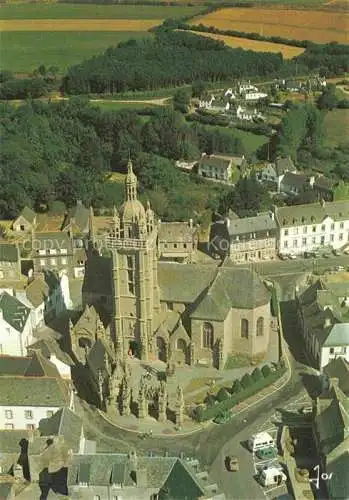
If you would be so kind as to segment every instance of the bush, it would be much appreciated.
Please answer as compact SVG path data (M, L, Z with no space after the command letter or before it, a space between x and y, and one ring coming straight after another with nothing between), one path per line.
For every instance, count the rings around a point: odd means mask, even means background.
M236 380L235 380L232 386L232 393L235 394L239 393L242 389L242 387L239 379L238 379Z
M265 379L269 376L270 376L271 372L271 368L267 365L263 366L261 370L262 374Z
M221 388L218 392L216 398L219 402L222 402L230 398L230 394L225 388Z
M210 407L212 406L216 403L216 399L214 395L208 394L204 401L207 406Z
M260 369L261 368L256 367L252 373L251 378L252 376L253 381L256 382L264 378Z
M244 390L245 389L246 389L252 385L253 381L250 375L251 374L246 373L242 378L241 380L241 384Z

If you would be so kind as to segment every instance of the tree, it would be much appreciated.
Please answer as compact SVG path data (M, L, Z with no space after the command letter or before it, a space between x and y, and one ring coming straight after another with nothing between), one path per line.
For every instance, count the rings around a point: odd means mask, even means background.
M198 98L202 98L202 95L205 93L206 89L206 84L202 81L201 80L193 82L192 87L192 96Z
M237 213L240 217L253 216L259 212L270 208L271 204L271 200L267 190L262 184L258 182L255 178L251 177L252 178L245 178L241 179L236 183L235 188L231 189L228 193L223 195L220 201L219 212L225 215L230 208Z
M221 388L218 392L216 398L219 402L222 402L230 398L230 394L225 388Z
M190 104L191 94L191 90L186 88L182 89L179 89L174 95L173 99L173 103L174 109L183 113L188 113Z
M239 393L242 389L241 384L239 379L236 379L233 384L232 387L232 393L235 394Z
M271 374L271 370L269 366L270 365L264 365L261 370L262 372L263 377L266 378Z
M317 101L317 105L320 110L331 110L337 107L339 101L336 95L336 89L335 85L328 85L319 97Z
M256 382L262 379L263 377L262 373L260 369L261 368L256 367L252 373L251 378L252 376L253 381Z
M247 373L242 377L241 382L241 386L244 388L242 389L246 389L251 386L253 382L251 377L250 374Z
M348 181L346 184L344 181L340 181L335 189L334 194L334 201L343 200L348 200L349 198L349 185Z

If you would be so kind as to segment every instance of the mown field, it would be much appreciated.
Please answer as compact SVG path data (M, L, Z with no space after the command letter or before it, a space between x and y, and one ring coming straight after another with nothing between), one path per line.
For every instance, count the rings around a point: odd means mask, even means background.
M229 36L210 33L199 32L191 31L198 35L207 37L222 41L228 46L234 48L240 47L246 50L251 50L259 52L270 52L281 53L285 59L291 59L303 53L305 49L302 48L268 42L252 40L238 37Z
M18 73L29 73L42 64L48 66L53 65L58 67L60 72L64 72L68 66L78 63L96 54L104 52L110 46L116 45L120 42L132 38L148 37L152 34L145 32L96 32L92 34L89 32L26 32L4 32L1 34L0 57L1 69L5 69Z
M329 146L334 146L345 143L349 145L349 109L334 109L336 110L330 111L326 114L324 122L326 135L326 141Z
M203 8L182 6L170 6L120 5L73 4L65 4L57 3L53 4L37 3L21 4L14 4L2 5L0 8L0 18L7 20L48 19L151 19L164 19L170 17L176 18L184 16L197 14Z
M226 30L233 30L251 33L257 33L266 36L278 36L289 39L305 40L309 40L320 43L335 41L342 43L348 43L349 39L349 14L345 12L325 11L318 10L276 9L265 7L267 8L224 8L206 15L197 17L191 22L197 24L201 23L207 26L213 26L219 29Z

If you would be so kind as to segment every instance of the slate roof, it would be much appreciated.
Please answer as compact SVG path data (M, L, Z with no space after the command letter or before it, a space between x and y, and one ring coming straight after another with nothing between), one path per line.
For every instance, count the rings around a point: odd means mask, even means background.
M332 179L330 179L322 175L320 175L315 177L315 181L314 186L315 186L322 189L332 190L334 187L336 183L336 180Z
M35 308L39 307L46 300L49 295L50 289L48 285L44 280L40 278L36 278L29 284L25 290L26 296L29 301L33 306Z
M39 429L41 436L62 436L66 444L72 448L74 452L78 452L79 450L80 439L82 430L82 419L67 407L59 409L52 417L46 419L42 419L39 424Z
M349 323L338 323L334 325L326 339L324 345L325 347L338 346L349 346Z
M5 243L0 243L0 262L17 262L19 259L18 250L15 244Z
M74 230L74 226L78 228L81 233L87 233L89 226L89 211L79 200L76 205L69 210L66 218L63 224L62 231L66 230L66 229L70 228Z
M199 165L205 166L210 166L215 167L226 170L229 166L231 162L231 159L218 156L214 155L204 155L199 161Z
M211 282L214 278L217 268L214 266L203 266L192 264L182 264L158 262L158 281L161 293L161 300L169 302L190 303L194 302L200 294Z
M1 453L8 454L14 454L18 453L18 457L21 451L20 442L23 439L28 439L32 435L32 431L26 430L21 430L15 429L13 430L0 430L0 449Z
M68 390L63 380L46 377L16 377L4 376L0 378L0 406L44 406L61 407L69 404L69 399Z
M255 233L265 231L275 231L277 227L276 221L268 214L262 214L254 217L238 218L229 219L228 232L230 236L234 236L249 233Z
M0 499L3 500L8 500L14 498L14 490L13 492L14 485L14 481L12 475L11 477L12 481L7 475L8 479L6 482L4 477L0 474Z
M286 173L288 171L292 172L296 171L296 168L291 158L289 157L282 157L276 159L275 163L277 175L279 176Z
M27 349L28 352L33 351L40 351L45 358L50 359L51 355L55 355L57 359L66 364L70 366L74 364L71 358L67 353L62 350L56 340L52 339L42 339L30 345Z
M333 475L328 483L329 498L334 499L349 499L349 483L348 479L349 463L349 437L335 450L335 456L331 458L331 453L327 458L326 472Z
M28 222L32 224L33 223L36 216L36 214L33 210L26 206L23 209L19 215L19 217L21 216Z
M339 386L342 391L349 397L349 364L344 357L340 356L331 360L324 368L324 371L329 377L338 379Z
M7 375L24 375L25 372L31 361L31 357L10 356L4 355L0 355L0 376Z
M276 210L276 217L280 226L283 227L287 227L303 225L310 225L314 223L320 223L324 221L326 217L330 217L333 221L349 220L349 201L345 200L341 201L309 204L279 207Z
M281 182L281 185L289 187L295 187L300 190L306 186L308 182L308 178L307 176L303 174L299 174L291 172L286 172Z
M0 296L0 308L2 312L4 320L12 327L21 333L22 333L25 327L27 321L30 314L30 309L21 303L17 298L12 296L6 292L3 292Z
M162 222L159 224L158 239L161 241L189 242L193 242L193 237L197 230L195 226L190 227L190 224L185 222Z
M204 487L191 471L187 467L183 461L177 460L174 464L166 480L159 493L159 500L164 500L169 498L172 500L196 500L205 495L205 491Z
M54 249L56 250L67 249L69 254L71 251L71 241L68 234L64 232L59 231L55 232L36 232L34 236L35 242L35 247L33 250L34 254L38 254L38 250L49 250Z
M270 294L258 274L251 270L239 268L239 269L225 267L217 269L217 273L214 280L197 304L191 314L191 318L204 319L210 319L220 321L224 320L231 308L246 309L252 309L267 304L270 299Z

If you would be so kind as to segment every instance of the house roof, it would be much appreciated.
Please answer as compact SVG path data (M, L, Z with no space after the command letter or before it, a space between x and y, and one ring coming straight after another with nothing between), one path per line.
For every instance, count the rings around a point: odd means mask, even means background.
M322 175L319 175L315 177L315 181L314 185L317 187L324 189L328 189L329 190L333 189L334 185L336 184L336 180L334 179L330 179Z
M159 224L158 239L166 241L187 242L192 242L194 234L197 232L197 228L194 226L186 222L162 222Z
M35 232L34 239L35 237L35 251L42 250L47 250L56 249L54 250L66 249L71 250L71 241L68 234L64 232L58 231L56 232Z
M21 333L22 333L24 329L30 313L30 309L21 303L17 298L12 296L6 292L3 292L0 296L0 309L2 310L3 318L9 325Z
M35 377L41 377L46 376L55 377L59 377L59 374L54 364L49 361L38 352L33 352L31 356L26 357L14 356L0 356L0 376L17 375Z
M205 495L205 488L190 470L182 460L176 460L168 476L159 493L159 500L164 500L170 498L173 500L180 500L184 499L191 500L197 500Z
M349 498L349 483L348 479L349 463L349 437L347 437L331 454L327 456L326 472L332 475L330 481L328 481L329 498L336 499L345 499Z
M191 318L219 320L218 321L224 320L231 308L246 309L252 309L267 304L270 299L270 294L266 287L258 275L253 271L241 268L237 269L230 267L217 268L217 273L215 278L206 291L198 301L191 314Z
M22 217L28 222L31 224L33 224L36 214L33 210L26 206L25 206L21 212L18 217Z
M161 294L161 300L171 302L188 303L192 303L214 278L216 271L216 266L202 266L194 264L182 264L158 262L158 278Z
M328 217L335 221L349 220L349 201L345 200L341 200L343 201L320 203L301 205L278 207L276 210L276 217L281 227L288 227L306 224L310 225L314 223L320 223Z
M281 157L276 159L275 164L277 175L281 175L286 173L287 171L292 172L296 171L296 168L291 158L289 157Z
M254 217L238 218L229 219L228 232L230 236L234 236L249 233L253 233L263 231L271 231L276 230L277 226L276 221L268 214L262 214Z
M329 377L338 379L339 386L342 391L347 395L349 395L349 364L344 357L340 356L331 360L324 368L324 371Z
M42 339L30 345L27 349L28 352L35 351L40 351L44 357L49 359L53 354L58 360L67 365L71 366L74 364L70 356L65 352L61 349L57 341L53 339Z
M35 308L43 304L49 295L50 289L48 285L44 280L39 277L34 279L25 289L26 295L27 298L34 308Z
M39 429L41 436L62 436L66 444L72 448L74 452L78 452L79 448L81 432L82 432L82 419L67 407L59 409L52 417L46 419L42 419L39 424Z
M307 176L303 174L290 172L286 172L281 182L282 186L296 187L296 188L300 189L304 188L307 184L308 178Z
M214 155L204 155L199 161L200 165L216 167L222 169L226 170L229 166L232 160L225 157L222 157Z
M21 439L28 439L32 435L32 431L20 429L21 430L16 429L12 430L0 430L0 447L1 453L7 454L18 453L17 458L19 457L21 449L20 444Z
M5 243L0 242L0 262L16 262L20 259L19 258L18 250L15 244Z
M325 341L324 345L325 347L338 346L349 346L349 323L336 323L332 328L330 332Z
M0 406L28 406L60 407L68 405L69 401L67 385L61 380L55 378L43 377L36 377L4 376L0 378Z
M66 218L63 224L62 229L63 231L69 228L73 230L76 229L82 233L87 233L89 226L89 210L83 205L81 201L78 201L76 205L69 210Z

